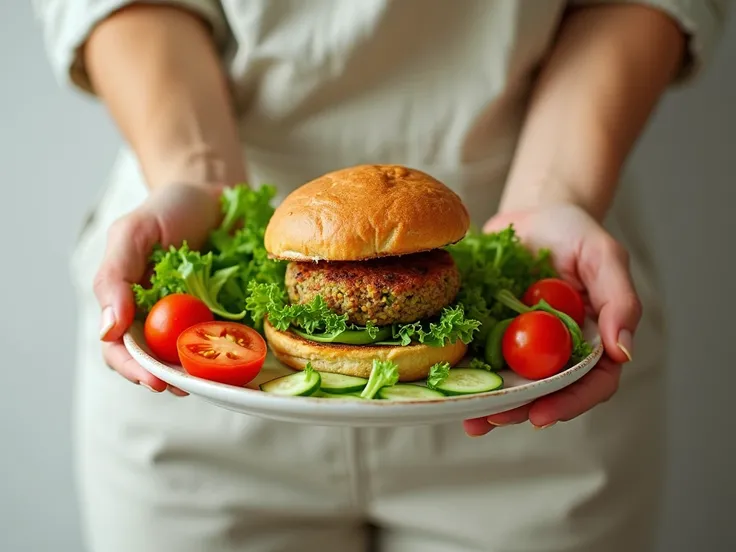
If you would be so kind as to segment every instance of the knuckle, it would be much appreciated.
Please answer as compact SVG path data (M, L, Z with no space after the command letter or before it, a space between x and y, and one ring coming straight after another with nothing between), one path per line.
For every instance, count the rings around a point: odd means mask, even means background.
M102 348L102 355L105 365L109 368L114 371L119 372L118 368L116 364L114 356L112 353L112 343L103 343Z
M641 300L635 291L633 289L624 292L617 300L618 310L625 319L638 324L642 317L644 308Z
M632 315L637 321L640 320L643 314L643 305L641 299L634 292L630 293L625 300Z
M127 215L114 220L109 226L107 231L107 235L108 241L115 239L117 237L124 236L131 233L131 215Z

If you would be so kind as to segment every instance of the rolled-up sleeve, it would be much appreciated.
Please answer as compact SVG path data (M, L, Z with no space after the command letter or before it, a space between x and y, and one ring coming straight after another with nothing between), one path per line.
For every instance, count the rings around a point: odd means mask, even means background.
M569 4L573 6L580 6L610 4L636 4L658 9L672 18L680 27L687 36L688 40L687 56L676 79L679 84L688 81L698 74L703 67L707 65L722 34L727 14L730 8L731 0L570 0Z
M83 60L81 50L85 42L97 24L117 11L130 5L139 3L139 0L33 0L34 12L41 25L46 51L54 73L60 83L78 88L85 92L94 94ZM224 47L229 37L229 29L219 0L146 0L146 3L154 5L169 5L192 11L208 23L219 50Z

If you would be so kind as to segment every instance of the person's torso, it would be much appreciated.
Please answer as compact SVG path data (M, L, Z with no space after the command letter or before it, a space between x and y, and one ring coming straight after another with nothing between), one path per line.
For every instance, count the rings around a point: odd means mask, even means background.
M298 186L328 171L361 163L399 163L427 171L460 194L478 226L495 213L523 121L527 98L537 69L551 47L566 4L565 0L464 0L460 2L434 0L220 0L233 35L224 60L232 81L250 184L273 183L279 190L279 199ZM124 152L114 172L107 204L109 217L133 209L146 195L142 177L130 152ZM633 250L633 257L646 261L649 255L639 234L635 192L621 191L608 227Z
M565 3L561 0L544 1L466 0L457 3L443 0L363 0L354 3L341 0L222 0L234 38L228 58L252 180L268 180L287 191L313 177L341 167L362 163L399 163L426 170L456 189L468 200L475 219L487 217L494 208L518 136L530 83L541 58L548 51Z

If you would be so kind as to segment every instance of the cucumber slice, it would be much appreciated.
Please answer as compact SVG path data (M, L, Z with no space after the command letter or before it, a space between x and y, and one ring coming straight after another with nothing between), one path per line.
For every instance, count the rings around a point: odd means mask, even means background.
M356 400L363 401L366 400L362 398L359 393L330 393L323 390L320 390L311 397L322 398L335 399Z
M321 377L319 372L315 371L300 371L295 373L284 376L271 380L260 385L260 389L264 392L284 396L308 396L312 395L320 389Z
M500 388L503 384L503 378L497 373L475 368L455 368L450 370L447 378L441 383L436 386L436 389L447 395L462 395L489 392Z
M324 372L320 372L321 380L320 389L328 393L340 394L347 393L352 393L360 391L367 385L368 379L340 374Z
M445 398L443 394L423 386L414 384L395 384L395 385L383 387L378 391L377 395L379 399L398 401L406 401L438 399Z

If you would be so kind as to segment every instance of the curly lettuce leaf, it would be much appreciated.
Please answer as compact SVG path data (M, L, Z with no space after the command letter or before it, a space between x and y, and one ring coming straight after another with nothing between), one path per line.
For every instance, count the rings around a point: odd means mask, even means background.
M464 307L469 317L480 321L478 332L470 347L477 352L484 346L489 332L498 320L510 317L517 314L496 299L496 294L504 289L519 298L530 285L542 278L556 276L549 250L541 250L535 254L522 244L512 225L496 233L469 232L464 239L446 248L457 264L461 277L461 288L456 301Z
M398 366L395 362L388 360L382 360L374 359L370 376L365 388L361 392L360 397L364 399L373 399L380 390L384 387L395 385L399 380Z
M465 316L463 305L458 304L451 307L445 307L437 321L424 322L420 321L408 324L398 324L394 326L394 339L404 346L414 342L435 346L443 346L449 343L454 343L459 340L466 344L473 342L473 335L481 325L480 321Z
M435 389L445 381L449 375L451 366L448 361L444 361L435 364L430 367L429 373L426 382L427 387L431 389Z
M157 245L149 259L154 269L149 286L134 285L135 302L140 312L147 313L158 300L172 293L189 293L203 300L214 314L222 318L236 319L259 330L259 324L251 317L245 306L249 298L251 282L270 283L283 287L286 263L269 258L263 242L266 227L274 211L271 201L275 195L275 187L265 186L253 190L243 184L225 190L220 198L223 215L221 225L210 233L207 246L201 252L191 251L186 243L178 248L164 249Z
M133 289L138 307L150 309L161 298L172 293L185 293L195 296L205 303L212 312L221 317L234 320L241 320L246 313L242 306L224 305L218 299L220 291L227 281L235 274L237 267L232 267L214 270L212 266L212 253L203 254L189 249L188 245L185 241L180 248L172 247L162 254L160 248L156 252L156 262L150 288L145 290L140 284L134 284Z
M488 371L494 371L490 364L485 362L479 358L475 357L470 362L468 367L472 369L480 369Z
M184 283L177 269L180 263L180 259L177 255L173 255L171 251L164 250L160 245L156 245L151 256L151 261L154 266L153 273L150 280L150 287L146 288L139 284L133 284L133 290L136 304L142 312L147 313L153 306L157 302L166 295L177 293L185 293Z

